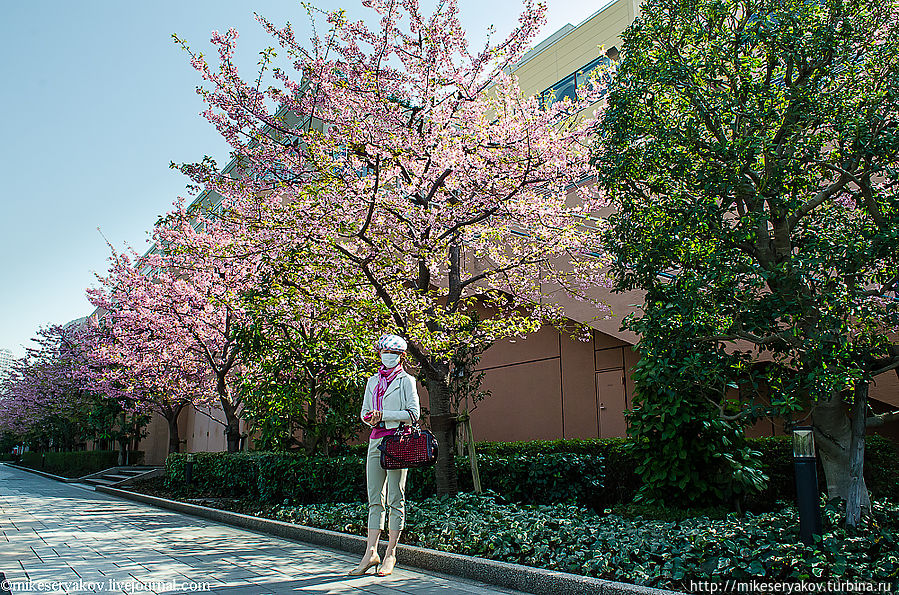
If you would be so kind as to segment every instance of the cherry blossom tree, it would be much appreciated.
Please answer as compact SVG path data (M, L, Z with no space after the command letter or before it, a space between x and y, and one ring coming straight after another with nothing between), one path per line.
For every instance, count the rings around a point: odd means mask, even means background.
M142 390L164 397L155 401L157 410L165 415L175 433L169 440L177 440L176 418L185 400L205 402L203 386L211 379L226 419L224 424L228 451L239 450L241 435L239 425L240 397L233 389L235 368L241 363L237 335L243 311L240 305L240 294L252 281L256 264L254 258L235 253L238 248L231 240L233 234L200 213L188 214L179 202L174 209L154 229L154 249L145 255L113 253L109 275L100 278L100 287L89 292L93 304L106 310L116 342L108 356L134 371L140 371L136 378L145 383Z
M25 357L17 361L12 372L2 387L3 398L0 402L0 426L28 437L37 447L46 449L52 444L57 449L70 450L79 442L88 439L111 438L120 442L123 450L139 438L146 422L138 400L134 395L99 382L99 369L92 350L93 329L83 321L64 326L54 325L40 329L34 341L38 346L28 349Z
M112 398L120 394L129 395L138 402L143 411L157 413L167 421L169 435L168 453L180 451L178 418L183 410L191 405L208 406L214 399L212 391L208 390L204 368L183 345L168 343L165 336L156 336L148 326L135 325L136 320L118 310L118 305L109 302L101 292L96 303L105 305L101 324L94 328L89 345L90 362L84 369L85 380L96 390Z
M67 433L74 438L75 432L71 431L71 424L65 421L73 410L77 400L81 397L80 384L72 380L71 369L60 353L65 349L64 339L65 331L60 325L41 329L34 341L38 346L27 349L25 356L15 361L2 387L3 400L0 409L0 425L6 429L26 436L36 428L43 428L39 441L48 446L51 438L58 438ZM66 426L65 431L55 432L62 425Z
M601 84L588 85L575 102L568 98L543 108L537 98L523 96L510 70L528 48L544 20L545 7L526 2L516 29L506 38L472 51L461 26L456 1L442 2L431 16L422 16L415 1L365 1L380 17L380 26L370 30L363 22L350 22L342 11L310 12L314 25L325 28L306 45L297 40L290 25L280 28L259 16L280 47L261 51L260 72L249 81L241 78L233 61L237 32L214 33L211 40L219 52L217 69L181 41L207 85L198 90L210 106L204 114L230 144L240 171L224 174L212 160L180 167L198 183L215 189L224 198L223 213L242 222L245 234L265 244L270 255L283 254L282 262L362 279L367 293L389 312L391 329L405 336L428 391L431 427L444 447L437 465L438 491L449 494L457 489L452 460L455 412L451 384L453 354L461 349L479 350L502 337L524 334L561 315L557 300L546 295L563 292L584 299L589 289L606 281L601 274L603 259L584 255L598 251L585 224L602 203L585 182L589 155L585 140L593 120L582 111L598 100ZM293 68L274 67L278 51L285 52ZM290 258L297 245L303 246L303 260ZM271 73L272 85L261 83Z

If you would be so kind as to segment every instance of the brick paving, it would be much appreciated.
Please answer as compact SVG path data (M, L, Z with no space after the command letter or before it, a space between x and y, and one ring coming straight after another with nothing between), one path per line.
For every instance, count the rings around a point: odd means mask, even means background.
M390 577L347 577L346 572L357 564L356 556L233 527L99 493L86 486L59 482L0 464L0 571L9 582L9 592L0 585L0 595L11 593L187 593L202 592L225 595L308 594L350 594L483 595L515 592L461 579L399 568Z

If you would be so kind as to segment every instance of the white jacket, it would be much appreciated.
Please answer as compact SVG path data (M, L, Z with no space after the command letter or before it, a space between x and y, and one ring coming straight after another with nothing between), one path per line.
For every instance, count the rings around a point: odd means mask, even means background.
M382 418L387 429L397 428L401 422L412 423L420 418L420 405L415 378L402 370L388 387L384 396ZM374 409L374 394L378 381L378 373L369 378L366 385L360 417L362 418ZM362 421L368 425L373 426L364 419ZM410 410L414 418L410 418Z

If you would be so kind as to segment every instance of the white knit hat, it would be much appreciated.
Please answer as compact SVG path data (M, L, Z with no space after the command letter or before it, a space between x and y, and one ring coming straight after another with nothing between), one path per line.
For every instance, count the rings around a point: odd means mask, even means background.
M405 352L407 349L407 342L400 336L392 334L385 334L378 340L377 345L378 350L383 350L400 351Z

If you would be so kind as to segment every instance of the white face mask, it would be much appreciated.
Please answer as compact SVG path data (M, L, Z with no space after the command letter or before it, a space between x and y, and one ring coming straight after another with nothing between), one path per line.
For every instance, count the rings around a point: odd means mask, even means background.
M398 363L400 359L400 354L392 353L383 353L380 355L381 361L385 368L390 369L394 368Z

